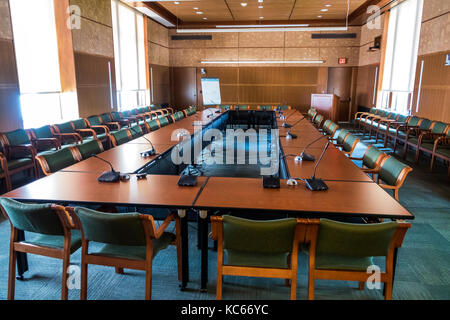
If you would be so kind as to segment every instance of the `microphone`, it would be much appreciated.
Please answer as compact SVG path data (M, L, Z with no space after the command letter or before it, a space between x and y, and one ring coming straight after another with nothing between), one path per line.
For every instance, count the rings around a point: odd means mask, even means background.
M100 160L109 164L111 169L111 171L107 171L101 174L97 179L100 182L115 182L119 180L120 178L120 172L116 172L110 162L94 154L91 154L91 156L96 158Z
M328 187L322 179L316 179L316 176L315 178L317 168L323 157L330 144L330 142L328 141L319 159L316 163L314 169L313 175L311 179L305 179L306 185L311 191L323 191L328 190Z
M148 156L156 155L156 151L151 141L144 136L140 136L144 139L150 143L151 147L151 149L146 151L140 152L141 157L150 157ZM137 134L137 133L132 127L128 128L134 133Z
M214 115L214 113L211 109L207 109L205 110L211 112L209 113L211 114L207 115L207 119L208 118Z
M325 137L328 137L324 135L322 135L322 136L316 139L307 145L303 150L300 156L296 156L295 159L295 161L314 161L315 159L314 155L306 153L306 149L310 147L313 144Z
M286 135L286 138L296 139L297 137L297 135L290 132L291 129L303 120L306 118L304 117L302 118L292 125L290 129L288 131Z

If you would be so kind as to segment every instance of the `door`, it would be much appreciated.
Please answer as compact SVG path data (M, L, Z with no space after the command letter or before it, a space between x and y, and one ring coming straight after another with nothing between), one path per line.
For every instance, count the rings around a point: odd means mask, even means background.
M181 110L189 106L197 105L197 92L196 67L172 67L171 70L172 86L173 104L176 109Z

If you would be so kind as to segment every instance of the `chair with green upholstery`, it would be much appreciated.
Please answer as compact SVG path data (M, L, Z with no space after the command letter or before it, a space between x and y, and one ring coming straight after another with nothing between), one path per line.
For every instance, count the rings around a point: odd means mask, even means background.
M25 130L21 129L19 129L9 132L0 133L0 152L3 153L7 160L8 172L10 176L26 170L31 176L31 170L37 179L39 176L35 160L35 156L38 154Z
M349 159L353 160L362 161L362 171L371 175L373 180L376 180L374 175L378 173L381 167L381 162L387 155L372 145L369 145L364 154L361 158L349 157Z
M103 145L100 140L94 139L93 140L87 141L81 144L76 145L77 154L77 158L79 161L84 160L91 157L94 153L96 155L102 153L104 150Z
M336 132L339 128L339 126L335 123L331 121L330 121L327 127L324 126L324 133L327 135L331 138L333 138Z
M235 105L234 108L236 110L248 110L250 109L249 105Z
M232 106L230 105L219 105L218 107L221 112L225 110L225 111L227 110L231 110L232 108Z
M157 230L152 215L142 215L138 213L130 213L114 214L101 212L85 208L75 207L74 224L79 226L82 231L81 280L81 300L87 299L87 273L89 264L109 266L114 266L118 272L123 272L123 268L145 271L145 296L146 300L151 300L152 262L157 253L172 244L177 246L177 264L180 254L179 217L172 212ZM176 234L165 232L166 228L175 220ZM103 245L89 248L90 242Z
M421 152L432 154L434 142L437 138L441 137L445 137L447 131L449 130L450 126L449 124L437 121L434 121L431 125L429 130L422 130L417 141L417 145L415 146L416 152L415 163L418 163Z
M153 119L151 120L147 120L147 124L148 124L149 131L155 131L159 129L160 128L159 121L158 123L157 119Z
M409 130L410 132L410 129L416 130L420 125L422 121L422 119L416 116L412 116L408 118L406 123L398 126L395 133L394 140L394 153L396 152L397 146L398 146L400 142L406 144L407 136Z
M344 139L343 143L341 147L341 150L345 155L350 156L351 156L356 146L360 141L360 139L356 137L356 136L352 134L348 134Z
M322 128L319 129L319 131L323 133L324 132L326 131L328 126L330 125L332 121L328 119L326 119L323 123Z
M46 125L39 128L33 128L29 130L31 138L31 142L35 148L38 153L53 150L57 150L61 148L61 139L54 136L50 125Z
M450 125L445 136L442 136L438 138L434 141L431 161L430 164L430 171L434 170L433 169L434 162L436 157L441 159L445 161L447 163L448 171L448 178L450 178ZM426 147L425 143L424 145L424 149Z
M122 126L128 127L133 123L138 121L134 118L127 118L123 116L121 112L115 111L109 112L112 122L116 122L118 123Z
M413 170L412 168L391 156L386 156L382 161L380 165L380 169L378 175L377 182L381 188L393 190L394 194L394 197L398 202L399 198L399 189L403 184L409 172ZM379 183L381 179L385 183Z
M392 222L365 224L359 224L338 222L326 219L309 219L306 223L309 229L306 235L306 243L309 243L309 265L308 300L314 299L315 279L357 281L360 290L364 290L364 284L373 273L368 272L373 264L373 257L382 257L385 261L385 270L380 272L380 281L385 284L385 300L392 300L394 267L396 251L401 245L407 230L412 226L408 223L398 222Z
M258 110L269 111L273 110L274 108L274 106L272 105L258 105Z
M87 130L91 130L93 133L92 137L87 138L90 139L98 139L103 142L110 143L109 138L110 129L105 125L101 124L101 118L98 116L90 117L90 120L86 119L79 119L72 121L77 132L84 132Z
M385 135L385 139L389 131L388 128L389 128L391 123L395 123L400 116L400 114L392 112L388 112L390 113L384 118L381 118L377 119L377 122L375 128L374 126L375 136L375 143L378 143L378 136L381 135Z
M319 129L321 128L324 121L324 117L320 114L317 114L314 119L313 122L314 126Z
M416 127L410 126L409 125L404 142L404 146L403 157L405 160L409 147L418 149L418 147L420 136L431 132L432 126L434 122L428 119L424 118L423 117ZM445 127L444 126L442 133L445 131ZM417 152L416 155L418 156Z
M70 147L68 148L64 148L57 151L36 156L37 163L39 164L42 171L46 176L50 175L60 170L70 166L78 162L78 158L77 154L76 147Z
M7 198L0 198L0 208L4 215L9 220L11 227L11 232L9 258L8 299L13 301L15 293L15 280L17 252L29 253L49 257L60 259L63 261L62 266L62 281L61 298L66 301L68 297L68 289L67 285L68 273L68 268L70 265L70 255L79 249L81 245L81 235L79 230L74 230L71 217L64 207L51 204L26 204ZM27 235L27 240L19 241L19 231L31 232L35 235L32 237ZM44 259L41 263L45 263Z
M181 120L184 119L184 115L182 111L179 111L170 116L174 117L173 118L173 121L176 122Z
M333 141L335 145L335 146L340 147L342 146L347 135L351 134L350 133L347 129L340 129L336 138L332 137L329 138L329 140Z
M397 137L402 138L404 138L406 131L407 124L411 117L409 115L405 115L399 114L395 121L388 122L385 126L384 131L385 132L384 147L387 147L389 140L390 139L394 141L394 147L396 142Z
M55 124L52 126L54 135L61 140L61 145L68 145L75 144L83 142L83 136L79 133L76 132L74 127L72 123L70 122L71 121L62 123L58 124Z
M158 123L161 128L166 126L169 125L170 121L169 123L168 117L164 116L161 116L157 118Z
M6 192L9 192L12 188L10 175L8 169L7 159L5 155L2 152L3 149L2 148L0 143L0 179L2 179L6 182L5 183Z
M369 133L372 126L374 119L376 119L380 118L384 110L376 108L375 108L374 112L373 109L374 109L373 107L370 111L374 113L368 113L361 115L361 117L359 121L360 125L362 125L363 133L364 135L366 133L366 129L369 129Z
M80 134L83 138L83 140L86 139L96 139L98 138L97 131L92 128L89 128L87 124L85 119L82 118L71 121L75 132ZM104 139L106 135L104 131L103 134L101 141L102 140Z
M290 110L291 108L291 106L287 105L277 105L276 108L282 110Z
M377 108L373 107L368 112L362 111L364 112L356 112L354 116L354 127L356 130L356 125L358 125L358 129L360 129L361 124L364 119L368 116L375 114Z
M110 134L110 139L111 141L113 146L115 147L130 141L134 138L133 137L130 131L130 130L125 128L118 131L116 131ZM141 127L137 126L135 127L139 127L140 128Z
M317 112L315 109L316 108L310 107L307 112L306 116L308 117L311 122L312 122L313 119Z
M296 300L298 245L301 233L297 225L297 219L293 218L265 221L256 221L225 215L221 217L215 216L211 217L212 229L212 238L218 242L217 257L217 274L216 299L222 299L222 284L224 275L277 278L291 280L290 298Z
M383 109L377 115L377 116L372 117L370 121L365 122L364 124L369 130L369 140L372 136L372 131L376 134L379 123L387 119L391 113L389 110Z
M137 125L132 125L129 129L129 130L131 134L131 139L135 139L144 135L145 134L141 126Z

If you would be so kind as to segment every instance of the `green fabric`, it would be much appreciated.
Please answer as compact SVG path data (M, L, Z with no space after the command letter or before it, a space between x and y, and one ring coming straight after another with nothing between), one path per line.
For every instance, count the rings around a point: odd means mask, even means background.
M314 123L318 124L319 123L325 118L323 116L319 114L319 115L316 116L314 120Z
M48 138L53 138L53 135L49 125L48 125L35 129L33 129L33 131L37 139Z
M121 120L122 117L120 113L116 111L112 112L111 113L113 121L117 121Z
M85 237L86 240L117 245L134 246L145 246L146 244L144 230L138 213L113 213L115 214L101 212L90 209L79 207L75 207L75 212L80 219Z
M337 139L337 143L339 144L343 144L345 136L350 132L346 129L341 129L338 134Z
M26 204L7 198L0 198L0 203L6 212L13 226L20 230L43 234L50 235L64 235L63 227L56 213L51 208L51 204Z
M257 108L260 110L272 110L273 106L272 108L272 105L262 105Z
M25 130L21 129L17 129L17 130L9 132L6 132L5 135L7 138L9 142L9 144L13 146L16 145L30 144L31 143L29 138Z
M92 154L98 154L102 152L102 151L97 140L92 140L90 141L84 142L81 144L79 144L75 147L77 147L83 159L87 159L87 158L91 157Z
M227 264L246 266L275 267L286 268L286 255L292 251L293 241L297 222L295 218L266 221L256 221L225 215L223 217L223 247L227 254Z
M371 108L369 112L369 113L374 114L376 113L377 109L375 108Z
M450 156L450 148L445 148L445 147L443 148L438 148L436 149L436 153L447 157L449 158Z
M343 150L347 152L351 151L351 149L353 145L356 140L360 140L357 137L351 134L345 139L345 140L343 144Z
M381 109L376 109L374 113L376 115L380 115L382 111Z
M432 130L431 131L432 133L436 133L440 134L444 133L446 128L447 128L448 124L441 122L435 122L435 123Z
M155 111L160 109L160 107L155 105L151 105L150 108L152 111Z
M32 159L30 158L20 158L16 159L12 159L7 161L7 165L9 170L14 170L18 168L32 164Z
M381 112L381 117L387 117L389 115L389 111L384 110L382 111Z
M326 132L330 135L334 133L332 132L334 132L339 128L337 124L333 122L331 122L331 123L327 129L326 128Z
M159 129L159 126L156 120L155 119L153 120L148 121L148 125L149 125L151 131L155 131Z
M323 127L326 132L328 132L328 127L331 123L331 120L327 119L328 120L325 120L322 127Z
M400 115L398 119L397 118L397 122L406 122L407 118L408 120L408 115Z
M407 165L406 165L395 158L393 157L389 157L384 163L380 170L379 175L380 178L389 185L390 185L394 186L400 173Z
M66 122L61 124L56 124L56 125L58 128L60 133L73 133L74 131L72 124L70 122Z
M236 104L235 109L240 110L248 110L249 108L249 106L247 105L237 105Z
M122 111L122 116L125 117L129 117L133 114L131 114L131 110L124 110L126 111Z
M318 232L316 252L316 268L321 269L362 270L366 270L371 257L378 256L384 257L388 255L388 250L397 226L397 222L392 222L368 224L355 224L339 222L321 218Z
M84 119L79 119L72 121L73 125L74 125L75 129L86 129L87 127L85 121L84 123Z
M363 163L366 167L370 169L374 169L377 159L384 153L376 148L377 147L372 146L370 147L369 147L363 158Z
M408 124L408 126L417 126L418 122L419 122L420 118L415 116L413 116L409 119Z
M97 126L102 124L101 120L100 120L99 116L92 116L86 119L88 120L88 121L91 126Z
M139 125L132 125L130 129L132 137L132 139L134 139L140 137L144 135L144 133Z
M399 115L397 113L391 112L388 116L387 118L390 119L394 119Z
M47 161L51 174L76 163L77 162L69 148L65 148L49 154L43 155L42 156Z
M102 124L106 124L107 123L112 122L112 121L109 114L107 113L105 113L101 115L100 116Z
M287 105L281 105L276 107L279 108L282 110L288 110L289 108L289 106Z
M137 260L146 260L146 246L136 246L122 245L106 244L99 250L89 252L90 254L94 254L103 256L121 258ZM170 243L176 239L176 237L173 233L164 232L159 239L153 239L153 259L157 254L158 252L168 247Z
M56 235L46 235L40 234L35 237L29 240L23 242L31 244L35 245L59 249L64 249L64 236ZM71 240L70 253L73 253L81 247L81 232L78 230L71 230Z
M128 129L123 129L116 132L112 133L116 141L116 144L117 146L125 143L131 140L128 134ZM136 130L138 129L133 129Z
M430 127L432 123L432 121L428 119L424 118L423 118L421 123L419 127L420 129L424 130L428 130Z
M164 127L168 125L169 123L168 119L167 118L163 116L163 117L158 118L159 122L161 127Z

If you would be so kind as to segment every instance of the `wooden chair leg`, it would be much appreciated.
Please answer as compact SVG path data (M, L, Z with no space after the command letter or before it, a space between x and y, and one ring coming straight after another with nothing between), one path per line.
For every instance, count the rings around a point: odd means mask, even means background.
M68 287L67 283L68 277L68 268L70 265L70 251L64 256L63 260L62 275L62 281L61 296L61 300L68 300Z
M308 300L314 300L314 279L312 275L310 274L308 282Z
M15 252L12 246L10 246L9 268L8 283L8 300L14 300L15 290L15 283L16 263L16 250Z
M403 159L406 159L406 157L408 150L408 143L405 139L405 144L403 154Z
M393 288L392 278L385 283L385 300L392 300Z
M292 255L288 254L287 259L287 265L290 270L291 267L291 256ZM285 279L285 285L288 286L290 285L290 279Z
M434 163L435 157L434 152L431 157L430 166L429 170L430 170L431 173L433 170Z
M420 149L418 145L416 149L415 159L414 163L417 164L419 160L420 154Z
M291 284L290 299L292 300L296 300L297 298L297 290L296 292L297 286L297 273L295 272L293 272L292 276L291 280L290 278Z
M120 267L115 267L115 273L120 274L124 274L124 269Z
M398 202L399 198L399 189L394 189L394 196L395 200L397 200Z
M5 177L6 191L8 192L12 190L11 178L9 174L6 174Z
M88 269L88 265L82 261L81 266L81 285L80 296L80 300L86 300L87 298L87 279Z
M222 300L222 297L223 277L221 268L218 267L217 273L216 290L216 300Z
M145 300L151 300L152 286L152 262L150 261L149 265L148 265L145 277Z
M360 282L359 283L359 290L364 290L365 284L365 283L366 282L362 281Z

